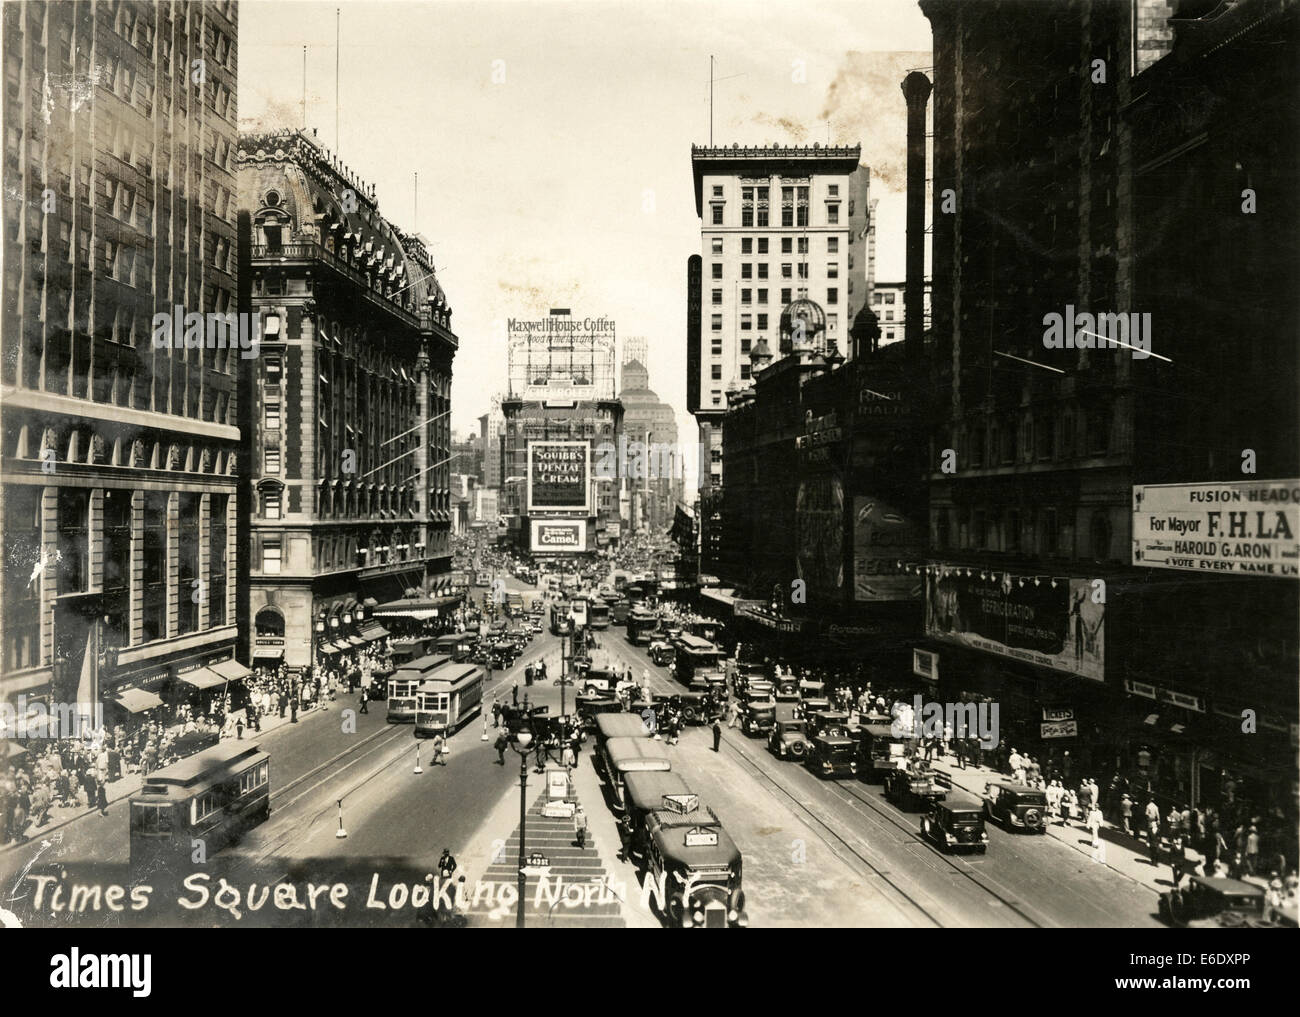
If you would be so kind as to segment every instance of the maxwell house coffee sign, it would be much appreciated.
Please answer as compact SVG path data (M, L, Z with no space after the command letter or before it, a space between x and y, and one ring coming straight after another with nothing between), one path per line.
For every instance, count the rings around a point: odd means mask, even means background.
M589 441L534 441L528 443L528 511L576 511L586 515L588 508L591 450Z

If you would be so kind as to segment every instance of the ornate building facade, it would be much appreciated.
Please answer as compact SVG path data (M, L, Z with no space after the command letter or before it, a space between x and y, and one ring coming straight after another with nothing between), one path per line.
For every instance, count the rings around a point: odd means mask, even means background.
M191 349L161 341L155 315L224 315L236 309L234 155L237 139L236 68L237 15L235 3L7 4L4 11L5 151L3 350L0 356L0 512L0 626L4 630L0 696L11 702L104 704L108 723L244 673L232 658L235 643L237 384L241 350L201 336Z
M243 378L248 397L243 432L249 462L246 487L249 559L246 587L250 655L301 667L370 637L377 630L360 624L376 607L416 590L421 610L430 617L456 600L450 595L451 465L450 396L452 361L459 343L451 329L451 311L422 239L398 229L380 214L375 193L303 131L241 136L239 179L240 226L248 260L248 307L261 318L261 352Z

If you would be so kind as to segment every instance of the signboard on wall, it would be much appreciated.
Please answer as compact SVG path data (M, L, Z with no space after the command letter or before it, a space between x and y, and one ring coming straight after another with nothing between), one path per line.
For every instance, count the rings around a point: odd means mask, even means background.
M1040 724L1041 738L1046 739L1072 737L1078 737L1077 721L1067 720L1068 721L1046 722Z
M547 552L583 552L587 551L586 540L586 520L560 520L552 521L535 519L531 521L531 549L534 553Z
M1292 579L1300 577L1300 480L1261 481L1136 486L1133 490L1133 532L1132 565L1220 574L1250 575Z
M561 441L529 441L527 447L528 511L576 511L584 514L588 513L591 470L591 446L589 441L579 440Z
M844 576L843 558L844 496L842 484L837 473L811 473L799 485L796 506L797 552L796 561L799 577L823 594L837 591L843 586Z
M927 636L973 649L1100 681L1104 679L1104 604L1094 603L1088 579L1025 580L1003 573L978 574L941 566L937 575L932 571L926 578L925 624Z
M925 536L921 529L890 506L873 496L853 498L853 536L854 598L856 602L917 600L922 596L923 576L902 570L897 563L913 561L925 554Z
M939 654L917 648L913 649L913 674L931 681L938 681Z

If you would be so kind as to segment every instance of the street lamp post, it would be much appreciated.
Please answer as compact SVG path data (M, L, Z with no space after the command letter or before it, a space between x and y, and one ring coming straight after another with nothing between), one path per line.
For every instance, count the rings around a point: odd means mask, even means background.
M525 928L526 860L526 823L527 801L526 793L528 768L527 764L528 750L533 738L532 732L526 728L522 728L516 733L513 743L513 747L520 757L520 813L517 888L517 905L516 928L521 929Z

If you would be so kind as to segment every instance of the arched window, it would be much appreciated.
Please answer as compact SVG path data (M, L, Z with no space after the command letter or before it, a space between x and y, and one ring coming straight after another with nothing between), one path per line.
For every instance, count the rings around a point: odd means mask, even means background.
M255 629L257 637L276 637L283 638L285 633L285 618L278 608L272 607L265 607L258 612L255 618Z

